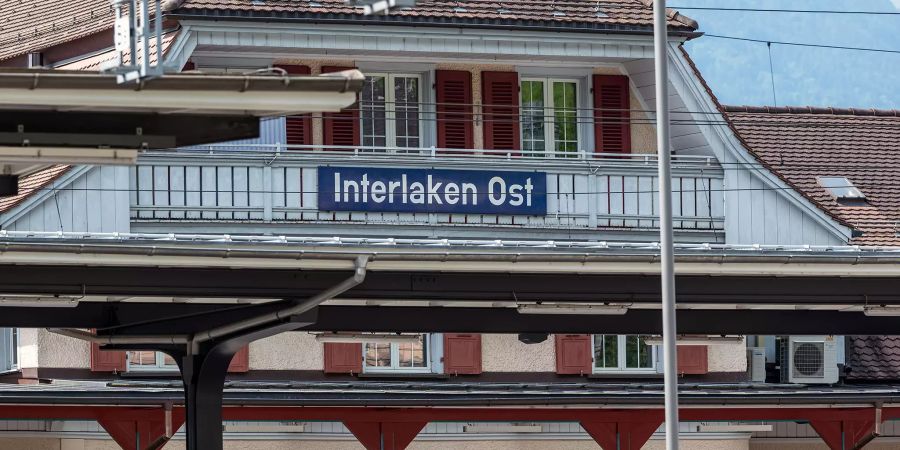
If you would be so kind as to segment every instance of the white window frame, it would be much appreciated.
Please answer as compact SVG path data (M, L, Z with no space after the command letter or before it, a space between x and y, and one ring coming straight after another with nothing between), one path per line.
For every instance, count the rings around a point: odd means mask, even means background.
M131 351L126 351L126 372L148 372L173 371L177 372L179 370L177 364L170 365L165 363L165 353L157 351L155 353L155 365L144 365L132 364Z
M425 79L422 73L400 72L366 72L366 78L375 77L385 77L385 141L386 153L410 153L410 150L418 150L423 149L426 138L424 115L426 104L424 100L425 90L423 86ZM401 147L397 146L396 123L396 103L394 85L394 81L396 77L413 78L417 79L419 112L418 128L419 134L419 147ZM363 108L362 101L360 98L360 140L365 142L365 120L363 116ZM365 150L369 152L378 150Z
M401 344L397 343L391 343L391 365L388 367L381 367L367 366L366 361L366 343L362 343L362 360L363 373L433 373L433 363L434 355L433 350L435 346L432 341L434 334L422 332L425 352L425 366L421 367L399 367L399 348Z
M651 367L643 368L626 368L626 337L631 335L617 335L617 367L597 367L595 359L596 350L595 345L595 336L600 336L605 334L599 333L590 335L591 345L591 364L593 373L610 373L637 374L658 373L658 346L654 345L649 345L651 352L651 359L652 363Z
M521 87L523 82L543 82L544 108L544 150L542 154L536 154L532 156L550 156L564 158L568 155L579 155L582 150L585 137L581 124L580 116L582 112L582 80L578 78L551 76L526 76L520 78L519 83L520 90L519 99L521 104ZM555 119L552 87L554 82L575 83L575 95L576 131L577 135L575 152L555 152ZM522 142L522 153L527 157L524 143L526 139L524 127L520 126L520 142ZM520 110L524 110L525 106L520 104Z
M5 346L3 357L3 368L0 372L17 371L19 366L18 355L18 345L19 329L14 327L2 329L2 340Z

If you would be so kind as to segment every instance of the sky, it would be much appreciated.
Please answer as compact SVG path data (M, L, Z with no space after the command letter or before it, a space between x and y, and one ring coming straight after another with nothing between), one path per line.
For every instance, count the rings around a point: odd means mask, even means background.
M817 106L893 109L900 109L900 53L881 53L772 44L771 49L775 89L774 99L766 44L722 39L706 36L687 42L686 48L717 96L725 104L740 105ZM667 0L667 5L698 21L703 33L776 41L900 50L900 15L869 15L712 11L682 9L677 7L711 7L900 12L900 0Z

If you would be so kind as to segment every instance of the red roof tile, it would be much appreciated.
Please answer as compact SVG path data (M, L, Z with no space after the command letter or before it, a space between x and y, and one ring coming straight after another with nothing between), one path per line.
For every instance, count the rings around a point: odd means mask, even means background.
M110 0L0 0L0 61L30 52L37 51L93 34L111 28L114 20Z
M860 237L854 237L851 243L867 245L900 245L900 128L900 110L866 110L799 107L743 107L725 106L725 113L748 148L758 159L828 212L862 233ZM867 206L840 204L817 180L823 176L845 177L866 196Z
M0 213L8 211L25 201L29 197L49 185L69 170L71 166L65 165L56 165L19 178L19 194L14 196L0 197Z
M606 0L599 2L592 0L458 0L418 0L415 7L402 9L392 12L389 19L400 21L414 19L439 23L473 21L512 24L516 22L540 22L560 24L609 25L625 29L629 27L652 28L652 9L650 0ZM347 5L344 0L182 0L175 13L195 13L202 11L241 13L250 13L257 16L274 16L285 18L293 15L331 17L344 20L362 18L362 9ZM695 21L675 11L669 10L669 27L682 31L694 31L699 27Z

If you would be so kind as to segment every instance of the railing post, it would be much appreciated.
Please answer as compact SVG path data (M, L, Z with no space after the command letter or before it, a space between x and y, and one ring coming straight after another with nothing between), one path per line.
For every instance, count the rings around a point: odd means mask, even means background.
M586 193L588 202L588 224L591 229L596 229L598 226L598 204L599 200L598 191L597 175L591 172L588 176L588 193Z
M262 185L264 190L263 195L264 204L263 219L266 222L272 222L273 218L273 196L275 196L272 175L272 166L268 164L263 167L263 176Z

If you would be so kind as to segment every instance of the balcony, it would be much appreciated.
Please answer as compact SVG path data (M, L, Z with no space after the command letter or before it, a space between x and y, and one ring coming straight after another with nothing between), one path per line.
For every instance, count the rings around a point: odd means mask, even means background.
M523 155L505 151L383 147L331 148L324 146L298 146L237 144L207 146L174 152L144 153L130 175L130 214L134 231L184 231L192 226L238 233L260 231L254 224L280 224L282 233L305 233L340 234L339 228L346 227L344 234L396 234L411 233L423 236L422 227L441 228L443 236L489 236L500 227L507 233L555 239L595 230L649 232L658 228L657 165L655 154L608 155L581 153ZM422 212L366 212L321 210L318 206L317 169L321 166L380 168L419 168L545 172L547 180L546 215L465 214ZM724 226L723 171L714 158L697 156L673 156L673 194L676 231L712 234L721 237ZM356 225L368 225L363 233ZM263 232L274 230L268 225Z

